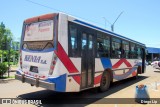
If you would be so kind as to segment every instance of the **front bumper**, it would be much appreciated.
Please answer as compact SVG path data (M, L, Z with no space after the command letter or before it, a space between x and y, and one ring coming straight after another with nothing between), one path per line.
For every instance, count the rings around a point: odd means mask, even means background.
M30 78L24 75L25 74L19 75L21 74L15 74L15 79L22 81L22 83L26 83L25 82L36 86L37 87L41 87L51 90L55 90L55 85L56 84L47 82L40 80L38 79L40 78L33 79L35 78Z

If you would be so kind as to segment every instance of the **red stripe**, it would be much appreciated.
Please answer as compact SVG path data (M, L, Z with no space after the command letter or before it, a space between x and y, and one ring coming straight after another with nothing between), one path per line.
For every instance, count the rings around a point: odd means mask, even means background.
M113 69L118 68L122 63L126 63L124 64L128 67L132 67L132 65L125 59L120 59L117 63L112 66Z
M94 77L94 85L100 83L102 75L103 74L99 75L96 77Z
M72 62L68 56L59 42L58 43L58 53L56 50L55 53L64 65L67 69L69 72L70 73L78 73L79 72Z
M126 59L122 59L123 61L127 66L128 67L132 67L132 66Z
M125 59L120 59L117 63L112 66L113 69L115 69L119 67L122 63L126 63L124 64L128 67L132 67L132 65ZM120 75L124 75L122 74L116 74L120 76ZM128 70L128 71L129 72L131 69ZM132 73L132 75L136 75L134 74ZM126 73L127 73L127 72L126 71Z
M132 76L136 76L137 72L135 70L133 73L132 71Z
M59 50L55 51L55 53L64 65L70 74L71 73L79 73L79 72L68 56L66 52L64 50L60 43L58 41L58 49ZM80 76L73 76L74 80L79 84L81 83L81 80Z
M79 72L68 56L66 52L64 50L60 43L58 41L58 51L55 51L55 53L64 65L70 74L71 73L79 73ZM79 75L77 76L73 76L73 79L79 84L81 84L81 76ZM101 79L101 76L103 75L100 75L94 78L94 84L96 84L100 83Z
M73 76L73 78L80 86L81 82L81 76L79 75L75 75L77 76Z

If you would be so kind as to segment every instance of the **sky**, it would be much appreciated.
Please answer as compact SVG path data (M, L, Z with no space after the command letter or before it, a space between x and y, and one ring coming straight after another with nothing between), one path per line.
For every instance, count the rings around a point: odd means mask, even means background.
M111 31L111 25L116 19L121 12L123 12L119 18L114 25L114 32L116 33L132 39L140 42L146 44L147 47L155 47L160 48L160 9L159 4L160 6L160 0L1 0L0 5L0 22L4 23L6 27L10 29L14 36L14 40L19 40L19 39L21 35L23 22L25 19L49 13L60 12L66 13L84 20L85 21Z

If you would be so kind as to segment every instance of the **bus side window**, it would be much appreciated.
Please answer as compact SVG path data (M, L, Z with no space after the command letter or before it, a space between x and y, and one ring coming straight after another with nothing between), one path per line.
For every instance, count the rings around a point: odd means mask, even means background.
M122 58L128 58L129 56L129 42L125 41L122 41L122 51L121 49L122 53Z
M97 57L109 57L110 55L110 40L108 36L103 35L99 33L97 35Z
M77 57L78 55L78 47L77 44L78 46L77 37L77 28L74 26L73 25L69 25L69 49L70 53L69 51L71 57Z
M112 38L112 51L111 55L112 53L112 58L121 58L121 51L122 49L121 44L121 40L117 38Z
M137 49L137 58L140 59L141 59L141 53L142 55L141 47L138 46Z
M130 53L130 58L133 59L135 58L135 44L131 43L130 48L131 48Z
M134 58L137 59L138 57L138 49L136 45L135 47L134 50L135 48L134 53Z

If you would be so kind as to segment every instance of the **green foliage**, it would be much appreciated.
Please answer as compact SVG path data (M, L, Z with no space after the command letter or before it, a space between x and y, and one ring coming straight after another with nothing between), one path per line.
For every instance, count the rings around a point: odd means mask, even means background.
M10 49L13 38L13 35L9 29L5 28L5 24L4 26L3 22L1 22L0 27L0 50L6 50Z
M4 38L5 28L5 24L4 26L3 22L1 22L0 27L0 49L2 49L3 42Z
M2 50L0 50L0 58L2 55Z
M7 72L7 69L10 66L10 64L13 64L13 62L14 62L15 65L16 61L18 61L18 57L19 55L18 55L19 53L12 49L12 46L15 44L15 45L18 45L16 43L13 42L13 34L11 33L10 29L8 29L5 27L5 24L2 22L0 23L0 75L1 77ZM3 62L8 61L6 63ZM13 61L12 63L10 62ZM18 41L17 43L19 43ZM14 61L12 59L14 59ZM15 60L16 58L17 60ZM14 44L13 43L14 43ZM2 62L2 63L1 63ZM8 66L8 67L7 66Z
M0 77L2 77L7 71L7 65L4 63L0 63Z
M10 30L11 29L7 29L3 23L2 21L0 24L0 63L3 62L8 61L8 65L11 63L9 62L14 60L15 63L13 64L16 64L18 60L19 53L15 50L12 49L12 47L14 47L19 46L19 42L14 42L13 39L13 35Z

